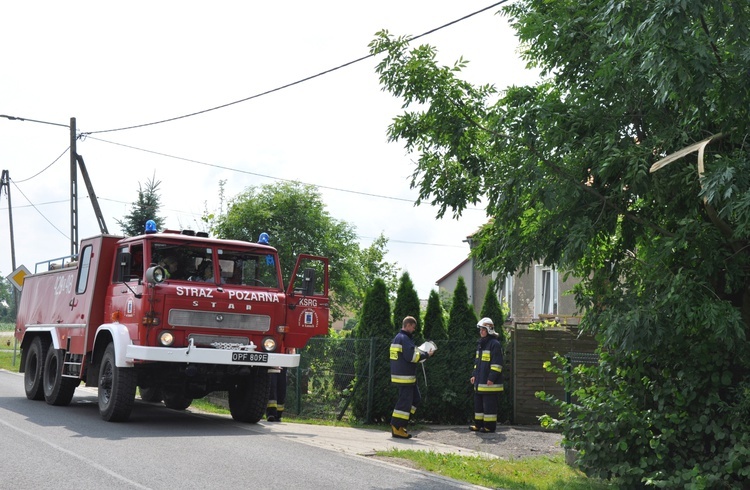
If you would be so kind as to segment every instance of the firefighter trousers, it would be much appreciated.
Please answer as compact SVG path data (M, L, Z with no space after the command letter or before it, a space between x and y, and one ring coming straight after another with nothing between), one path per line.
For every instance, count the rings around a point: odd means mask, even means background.
M485 428L491 431L496 431L498 413L499 399L499 393L483 394L475 392L474 395L474 425L478 428Z
M392 414L391 425L398 427L406 427L411 417L415 412L417 407L421 401L421 395L417 383L407 384L398 385L398 399Z
M266 414L268 421L280 421L283 414L287 388L286 370L285 368L281 368L279 373L269 373L269 394Z

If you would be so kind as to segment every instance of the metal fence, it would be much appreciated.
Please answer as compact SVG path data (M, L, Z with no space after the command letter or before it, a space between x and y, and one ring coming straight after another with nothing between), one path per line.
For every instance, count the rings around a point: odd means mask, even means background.
M285 409L288 414L306 418L329 420L354 420L353 407L357 399L358 421L367 420L381 421L389 416L397 397L397 389L390 384L388 362L388 348L391 339L363 339L328 337L314 337L301 352L300 366L287 370L287 394ZM555 375L546 371L543 366L545 361L552 361L555 353L580 352L587 356L594 356L596 342L575 332L560 330L542 332L524 330L512 333L510 341L505 344L505 391L500 400L499 420L504 423L525 424L536 424L540 415L553 412L554 407L536 397L536 392L541 391L554 394L562 400L566 393ZM472 389L468 381L473 367L476 340L456 341L445 340L438 343L437 355L417 370L417 378L424 400L416 415L417 419L431 423L461 423L468 422L473 414ZM212 396L212 400L221 402L221 398Z

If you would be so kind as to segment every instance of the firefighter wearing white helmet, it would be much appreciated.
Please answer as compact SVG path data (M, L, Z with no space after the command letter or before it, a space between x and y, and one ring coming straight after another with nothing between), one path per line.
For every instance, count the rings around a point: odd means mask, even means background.
M473 372L470 381L474 388L474 424L469 427L471 431L486 433L496 432L499 398L499 394L503 392L503 363L502 344L497 338L499 334L495 331L492 319L485 317L478 322L477 326L479 330L480 338L478 343Z

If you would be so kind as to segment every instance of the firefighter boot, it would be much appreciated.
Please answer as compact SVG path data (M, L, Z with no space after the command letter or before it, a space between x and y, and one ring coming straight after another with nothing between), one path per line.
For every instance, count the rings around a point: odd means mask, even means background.
M407 439L412 438L412 435L408 433L405 427L398 427L391 425L392 431L392 437L396 438L400 438Z

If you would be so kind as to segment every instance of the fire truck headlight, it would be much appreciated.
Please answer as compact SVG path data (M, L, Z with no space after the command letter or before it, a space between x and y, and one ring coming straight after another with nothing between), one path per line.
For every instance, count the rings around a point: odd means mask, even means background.
M159 337L159 341L163 346L167 347L171 346L174 342L174 337L172 333L167 331L164 331L160 333Z
M264 350L268 352L272 352L276 350L276 342L274 338L270 337L265 337L262 342L263 348Z
M167 275L165 269L160 266L152 266L147 269L146 274L146 282L153 284L157 284L162 282L166 279Z

